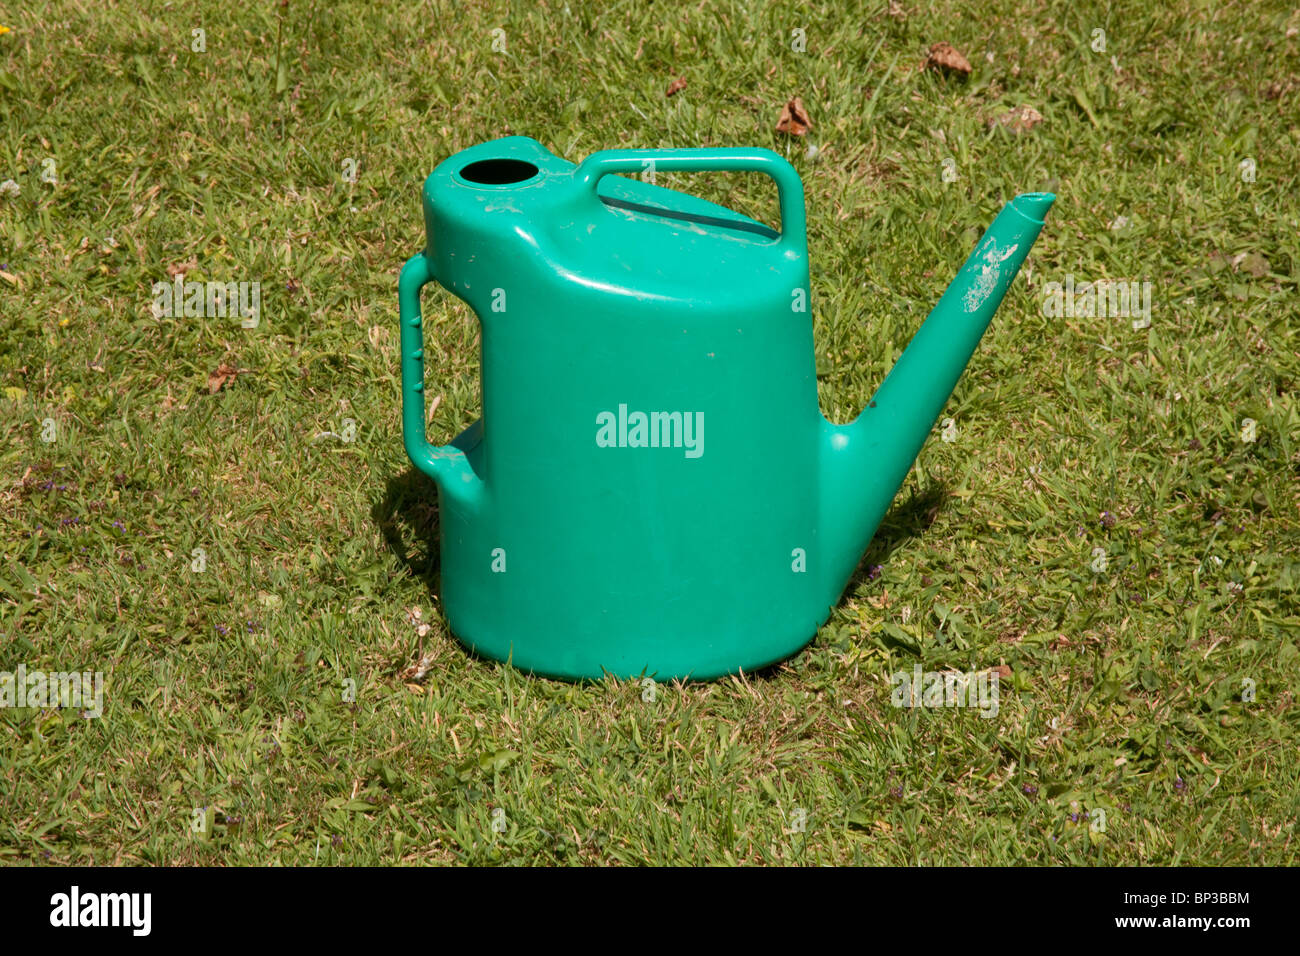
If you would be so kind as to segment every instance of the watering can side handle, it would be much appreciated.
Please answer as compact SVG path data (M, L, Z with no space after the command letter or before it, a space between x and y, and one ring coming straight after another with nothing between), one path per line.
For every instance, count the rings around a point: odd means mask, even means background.
M425 252L410 257L401 270L399 281L399 305L403 436L405 449L414 464L461 504L470 505L481 484L460 449L449 446L433 446L427 439L425 422L423 333L420 294L423 287L435 279L433 266Z
M769 176L777 185L781 220L779 245L806 254L806 221L804 191L800 177L792 165L774 151L759 148L602 150L589 155L575 170L574 177L595 196L597 183L606 175L620 173L642 173L647 170L692 172L721 171L759 172Z

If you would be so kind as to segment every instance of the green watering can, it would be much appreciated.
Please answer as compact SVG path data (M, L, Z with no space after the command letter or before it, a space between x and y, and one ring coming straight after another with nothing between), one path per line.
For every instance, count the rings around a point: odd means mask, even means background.
M440 499L442 607L453 633L472 650L539 674L574 679L604 676L708 679L781 661L808 643L833 608L1041 228L1053 194L1020 194L1002 210L862 414L849 425L829 424L819 412L809 301L809 268L802 183L792 165L766 149L611 150L594 153L575 167L527 137L509 137L463 150L441 163L423 184L426 249L406 262L399 281L404 441L412 462L437 483ZM474 310L482 329L482 417L447 445L434 446L426 439L420 289L434 279ZM772 177L779 189L780 233L731 210L648 182L654 171L752 171Z

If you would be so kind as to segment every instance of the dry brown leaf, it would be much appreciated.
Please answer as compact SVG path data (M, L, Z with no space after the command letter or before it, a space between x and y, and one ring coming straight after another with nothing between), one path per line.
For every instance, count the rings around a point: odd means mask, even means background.
M1000 679L1006 679L1012 677L1012 670L1008 665L1002 664L990 669L990 672L998 675Z
M3 279L11 284L16 285L21 287L21 281L19 276L6 270L0 270L0 279Z
M812 129L813 125L800 98L796 96L791 98L783 107L779 120L776 126L776 132L797 136L803 136Z
M671 97L687 87L687 82L684 77L679 77L670 83L665 93L665 97Z
M968 76L972 70L970 62L957 50L950 44L946 42L938 42L931 46L925 67L932 69L938 69L948 73L953 73L963 76Z
M190 272L198 268L198 264L196 259L192 259L184 263L174 263L167 266L167 272L169 276L173 278L178 275Z
M421 656L418 661L404 669L399 675L399 679L406 683L418 683L425 678L435 662L437 655L436 649Z
M1298 84L1296 77L1289 77L1285 80L1273 81L1264 91L1265 98L1271 101L1277 100L1294 91Z
M1011 109L995 120L989 125L1000 125L1016 133L1021 133L1032 129L1044 121L1042 114L1032 107L1025 105L1021 105Z
M221 363L218 368L209 374L208 381L208 389L210 394L215 394L222 390L225 386L234 382L239 374L239 369L225 363Z

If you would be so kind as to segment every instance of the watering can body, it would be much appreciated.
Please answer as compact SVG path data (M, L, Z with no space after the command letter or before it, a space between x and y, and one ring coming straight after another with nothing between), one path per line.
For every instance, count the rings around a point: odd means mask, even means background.
M471 649L528 671L565 678L636 677L705 679L773 664L803 647L826 619L970 355L951 358L952 381L940 397L906 395L932 378L933 357L917 356L919 380L900 383L872 427L830 425L817 405L802 186L792 166L767 150L603 151L575 166L520 136L466 149L440 164L423 186L427 246L404 266L400 282L404 439L409 456L439 486L441 600L451 630ZM434 447L426 439L424 388L439 348L423 334L419 290L433 280L468 304L481 321L482 417L445 447ZM780 233L730 210L632 177L668 171L740 170L769 175L778 186L782 219ZM974 271L971 289L998 300L1027 249L985 248L986 272ZM939 328L934 347L950 352L951 334ZM984 327L967 335L972 352Z

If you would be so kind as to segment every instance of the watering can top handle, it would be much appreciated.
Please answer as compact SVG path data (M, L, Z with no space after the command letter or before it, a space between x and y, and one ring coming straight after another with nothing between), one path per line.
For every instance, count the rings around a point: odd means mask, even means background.
M771 150L756 148L692 148L675 149L602 150L591 154L576 168L575 175L594 195L597 183L606 175L617 173L640 173L647 169L689 172L720 171L762 172L776 182L779 198L781 244L802 250L806 249L806 224L803 186L798 174L791 164Z

